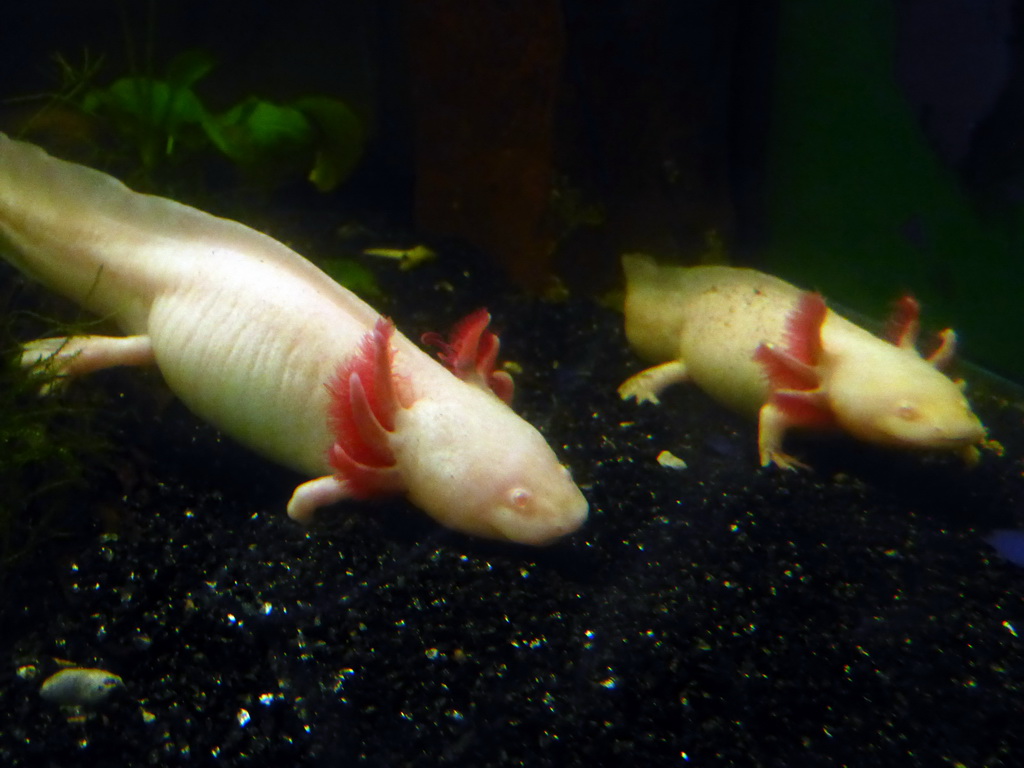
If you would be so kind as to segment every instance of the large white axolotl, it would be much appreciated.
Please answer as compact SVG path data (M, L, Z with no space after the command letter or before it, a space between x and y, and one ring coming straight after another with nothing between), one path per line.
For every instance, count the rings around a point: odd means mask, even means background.
M658 403L658 393L673 383L691 380L727 407L759 417L759 452L762 465L774 463L788 469L801 464L781 450L784 434L791 427L838 428L861 440L904 448L949 450L961 454L968 463L974 463L986 432L964 396L962 382L952 380L938 370L954 356L955 336L952 330L942 331L940 347L926 360L914 350L919 328L919 306L910 296L901 300L889 324L888 340L879 338L828 309L820 294L803 291L780 279L752 269L711 266L688 267L660 266L647 255L627 255L622 258L626 281L625 322L628 341L642 359L660 363L627 379L618 390L622 397Z
M313 478L296 488L287 509L294 519L307 521L318 507L346 499L400 493L445 526L475 535L541 546L577 529L586 519L588 503L541 434L509 407L512 380L494 367L499 345L482 310L460 325L443 356L451 371L412 343L375 310L283 244L248 227L160 197L135 193L107 174L51 157L38 147L0 135L0 253L18 269L98 315L115 321L127 335L118 337L91 335L37 340L24 345L25 365L51 364L66 377L113 366L155 364L170 387L192 411L262 455Z

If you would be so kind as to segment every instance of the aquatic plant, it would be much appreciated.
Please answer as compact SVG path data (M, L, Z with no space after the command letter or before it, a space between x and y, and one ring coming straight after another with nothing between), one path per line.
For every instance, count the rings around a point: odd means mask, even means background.
M333 257L317 260L318 266L334 280L366 299L380 298L384 293L377 281L374 273L361 263L353 259L340 257Z
M362 153L363 141L361 124L349 108L339 100L322 96L315 96L296 100L286 106L251 96L220 115L210 117L201 123L212 144L239 166L260 177L276 172L287 174L291 168L309 167L307 179L319 190L325 192L334 189L352 173Z
M267 191L304 176L322 193L335 189L350 176L363 154L364 140L362 122L343 101L323 95L310 95L283 105L251 95L220 113L209 110L194 88L217 66L214 57L203 50L186 50L171 59L162 78L131 74L99 87L96 82L105 60L84 52L80 64L74 64L61 54L53 56L62 85L23 127L29 138L42 131L59 144L61 139L85 140L93 156L88 164L109 167L133 188L181 197L203 197L210 154L226 157L256 189ZM366 298L381 295L373 274L353 259L334 258L324 266L332 277ZM82 130L83 117L89 126Z
M43 543L61 536L73 527L89 524L88 516L82 514L76 502L87 481L88 465L100 461L109 451L109 443L94 423L92 406L84 394L73 397L42 397L39 390L45 381L41 374L23 369L20 364L20 348L14 340L16 326L26 326L25 319L33 320L32 326L55 325L23 312L10 312L5 308L0 314L0 486L4 492L0 496L0 585L4 582L12 567L34 554Z
M159 170L182 163L185 158L214 148L249 176L268 186L304 175L319 191L330 191L345 181L355 168L363 152L364 140L362 122L342 100L322 95L304 97L282 105L251 94L221 113L209 110L194 88L217 66L213 56L201 50L187 50L170 60L163 77L129 74L99 88L85 85L96 77L101 61L77 70L61 59L64 86L56 98L86 115L117 137L115 154L133 153L140 177L151 181Z
M192 86L206 75L214 66L213 58L200 51L189 51L178 55L168 64L165 79L139 76L121 77L108 86L88 90L72 102L85 113L107 124L119 137L121 146L134 148L140 168L147 176L186 147L199 148L205 140L201 125L210 118Z

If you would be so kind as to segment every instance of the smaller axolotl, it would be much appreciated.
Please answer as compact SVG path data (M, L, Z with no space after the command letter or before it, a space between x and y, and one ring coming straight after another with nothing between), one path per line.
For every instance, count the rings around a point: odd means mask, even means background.
M949 378L940 370L954 355L955 335L949 328L940 334L940 346L926 359L914 350L919 328L919 304L908 296L900 301L889 323L887 339L879 338L827 308L820 294L803 291L787 282L752 269L717 266L660 266L648 256L629 255L622 257L626 281L625 322L628 341L641 358L658 364L627 379L618 390L622 397L657 403L659 393L673 383L691 380L724 405L759 418L758 444L761 464L792 468L802 464L782 451L783 436L791 428L838 428L863 441L906 448L950 450L974 464L986 433L963 394L963 383Z
M588 503L541 434L509 407L513 381L496 366L499 339L488 329L489 313L477 312L460 325L441 353L447 368L401 334L390 321L282 243L245 226L160 197L135 193L105 173L53 158L38 147L0 135L0 254L23 272L103 318L116 322L126 335L40 339L24 345L25 365L49 365L65 378L117 365L156 365L171 388L191 410L253 450L312 479L297 486L287 507L293 519L308 521L317 508L345 499L401 494L445 526L474 535L540 546L577 529L587 517Z

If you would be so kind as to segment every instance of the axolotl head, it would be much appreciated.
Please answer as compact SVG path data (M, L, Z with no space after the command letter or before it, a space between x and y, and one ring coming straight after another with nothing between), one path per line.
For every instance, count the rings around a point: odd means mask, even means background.
M460 382L459 398L419 399L399 416L400 422L392 444L408 499L445 526L472 535L531 545L546 545L578 529L587 518L588 503L539 431L490 393Z
M953 381L911 349L879 344L873 359L867 365L863 359L837 366L826 384L830 405L838 422L846 431L863 440L905 448L954 450L969 458L976 456L976 445L984 440L986 431L963 394L962 383Z

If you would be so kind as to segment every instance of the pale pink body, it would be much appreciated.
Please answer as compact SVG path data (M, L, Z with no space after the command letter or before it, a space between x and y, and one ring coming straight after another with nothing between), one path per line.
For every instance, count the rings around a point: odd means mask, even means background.
M26 345L30 363L57 351L66 373L77 374L112 365L155 363L171 388L191 410L262 455L315 479L297 488L288 512L306 520L318 506L350 496L344 479L335 476L326 456L335 439L328 423L328 381L380 317L375 310L283 244L245 226L163 198L134 193L107 174L52 158L39 148L0 135L0 253L22 271L102 317L115 320L128 337L79 337L66 340L42 340ZM536 544L548 542L579 527L588 512L584 498L541 435L490 392L459 379L400 333L393 335L394 371L413 403L399 412L391 443L401 483L396 489L444 525L472 534Z
M792 330L792 316L805 292L781 279L754 270L716 266L698 267L660 266L647 256L631 255L622 258L627 284L625 316L628 341L643 359L660 364L630 377L619 389L621 397L656 402L659 391L676 382L692 380L717 400L733 409L759 417L759 450L762 464L776 463L787 468L799 463L782 451L782 438L789 427L806 426L783 405L800 399L813 416L865 441L908 448L953 450L973 462L986 432L962 393L962 386L937 369L953 355L954 335L946 330L941 350L926 361L913 347L916 328L910 329L899 345L883 340L828 309L814 331L821 351L820 361L812 367L793 363L793 368L805 368L814 388L790 391L774 390L755 352L763 345L783 358Z

